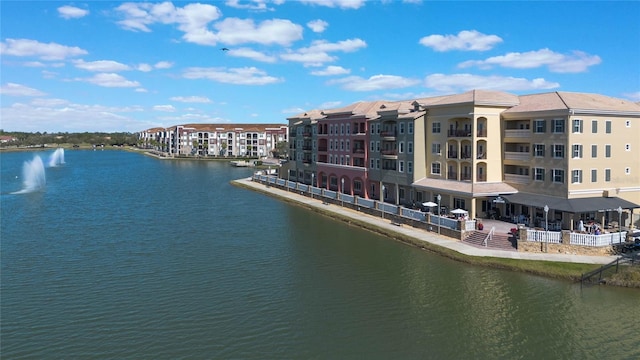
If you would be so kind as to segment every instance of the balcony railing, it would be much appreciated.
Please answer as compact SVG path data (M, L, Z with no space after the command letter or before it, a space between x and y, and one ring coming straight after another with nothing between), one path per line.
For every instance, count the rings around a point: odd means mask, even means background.
M472 131L469 129L457 130L453 130L449 129L448 132L448 137L469 137L472 135Z
M516 129L512 130L505 130L505 137L518 138L527 138L531 137L531 130L527 129Z
M365 153L365 149L363 148L355 148L351 151L354 153L360 154L364 154Z
M482 130L477 130L476 135L477 133L477 137L485 137L487 136L487 132L486 129L480 129Z
M505 152L505 160L518 160L525 161L530 160L530 153L528 152Z
M458 180L458 173L456 172L449 172L447 175L447 179L450 180Z
M327 151L327 147L325 146L320 146L319 148L318 146L318 151L322 152L326 152Z
M447 154L447 158L452 159L456 159L458 158L458 154L457 151L449 151Z

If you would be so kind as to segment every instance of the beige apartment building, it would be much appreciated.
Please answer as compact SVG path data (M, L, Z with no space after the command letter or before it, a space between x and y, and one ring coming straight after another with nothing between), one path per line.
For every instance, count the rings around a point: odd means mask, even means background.
M174 126L167 128L154 128L139 133L139 138L143 143L171 156L182 155L193 155L211 157L269 157L278 143L288 141L288 128L286 124L187 124Z
M405 101L360 103L340 109L318 110L290 118L290 159L287 174L298 180L325 188L399 204L431 201L440 204L441 212L459 208L467 210L471 218L497 217L537 227L549 225L550 229L574 229L578 220L595 221L605 225L621 222L625 226L639 226L640 190L640 104L596 94L556 92L520 96L499 91L473 90L466 93ZM340 131L347 123L358 131ZM298 134L307 134L308 143Z

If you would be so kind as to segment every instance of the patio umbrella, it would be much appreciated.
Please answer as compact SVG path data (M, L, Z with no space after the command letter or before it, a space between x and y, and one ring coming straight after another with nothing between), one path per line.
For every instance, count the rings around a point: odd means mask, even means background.
M428 202L426 202L422 203L422 206L429 207L436 207L437 205L438 204L430 201Z
M458 208L458 209L451 210L451 213L454 214L465 214L469 213L465 210L461 209Z

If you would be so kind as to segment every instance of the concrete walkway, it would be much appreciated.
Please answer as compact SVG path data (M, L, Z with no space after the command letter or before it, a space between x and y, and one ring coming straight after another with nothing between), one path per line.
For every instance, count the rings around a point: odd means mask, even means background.
M441 236L435 233L405 225L401 226L394 225L390 221L336 205L326 205L319 199L312 199L294 192L282 190L273 186L268 186L252 181L250 177L233 181L239 184L263 192L267 192L275 196L288 199L310 207L320 208L324 211L331 211L342 217L349 218L374 225L385 229L394 232L452 250L470 256L506 258L541 261L551 261L571 263L602 264L606 264L616 260L619 256L590 256L565 254L531 253L478 248L452 238Z

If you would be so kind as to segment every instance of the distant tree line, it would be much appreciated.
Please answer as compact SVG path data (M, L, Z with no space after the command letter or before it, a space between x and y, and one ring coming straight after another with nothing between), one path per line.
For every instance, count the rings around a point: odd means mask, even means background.
M138 140L137 134L121 132L112 133L96 132L73 133L63 132L54 133L40 132L33 133L23 132L7 132L0 129L1 147L27 147L42 146L46 145L51 147L55 146L76 145L82 146L93 145L116 146L135 146Z

